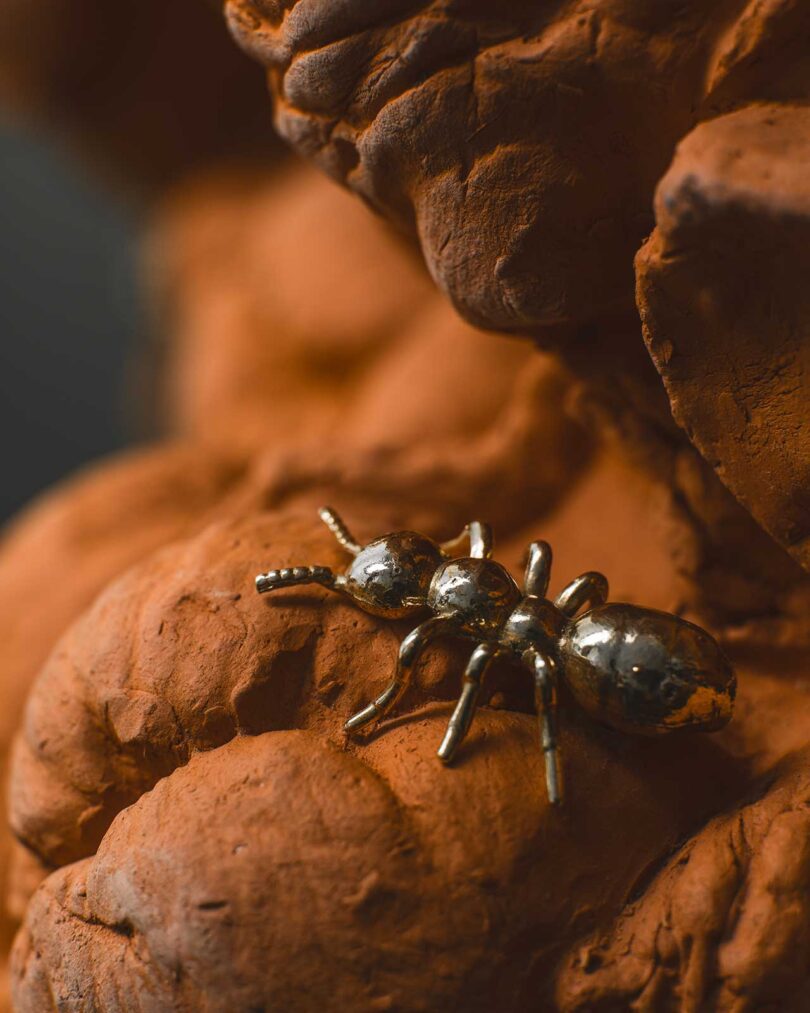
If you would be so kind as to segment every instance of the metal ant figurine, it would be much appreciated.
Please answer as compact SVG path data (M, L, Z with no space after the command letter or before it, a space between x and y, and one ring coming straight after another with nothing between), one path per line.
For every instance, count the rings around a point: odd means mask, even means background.
M531 543L522 593L509 573L491 557L491 532L486 524L473 520L456 540L441 544L412 531L387 534L363 546L356 541L335 511L324 507L318 513L343 547L355 558L342 576L322 566L285 568L258 575L255 586L260 593L312 582L344 594L367 612L387 618L401 618L426 609L433 613L403 640L393 681L372 703L349 719L344 728L349 732L382 719L395 705L409 683L420 654L437 636L461 636L478 641L464 674L462 691L437 754L445 764L452 761L473 720L485 671L498 655L521 661L533 675L541 741L546 760L546 784L550 802L557 805L562 799L554 712L558 679L564 679L577 703L598 720L620 730L653 735L677 730L716 731L731 718L736 686L735 674L714 639L699 627L670 614L622 603L606 604L609 583L602 574L588 571L569 583L553 602L546 598L552 558L550 545L542 541ZM465 542L469 542L469 556L459 556Z

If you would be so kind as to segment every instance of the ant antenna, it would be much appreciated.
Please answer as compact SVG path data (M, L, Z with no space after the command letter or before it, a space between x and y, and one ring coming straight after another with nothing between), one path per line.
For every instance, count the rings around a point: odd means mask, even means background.
M361 551L362 547L354 538L345 523L337 512L330 507L326 506L319 509L319 516L332 533L341 546L355 557Z

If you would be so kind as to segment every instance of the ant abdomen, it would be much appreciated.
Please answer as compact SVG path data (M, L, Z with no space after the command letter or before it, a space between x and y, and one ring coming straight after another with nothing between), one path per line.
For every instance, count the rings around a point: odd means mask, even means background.
M681 729L713 732L727 723L731 716L736 686L734 672L714 639L702 629L672 614L620 603L597 606L573 621L560 639L559 654L567 684L578 703L596 719L625 731L654 734Z
M428 537L409 531L391 533L370 542L358 552L345 574L346 589L368 612L386 618L402 618L424 608L432 576L445 558L438 544Z

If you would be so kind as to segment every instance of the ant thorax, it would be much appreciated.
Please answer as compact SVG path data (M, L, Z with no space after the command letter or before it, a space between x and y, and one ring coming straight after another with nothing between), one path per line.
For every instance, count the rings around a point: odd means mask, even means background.
M452 618L459 633L475 637L496 638L521 598L521 594L513 578L502 565L491 559L462 558L445 562L434 574L428 593L427 605L437 615Z
M509 648L521 657L528 649L534 649L545 656L557 657L559 639L570 621L560 609L547 599L536 596L526 596L521 599L508 618L501 633L499 640L501 646Z

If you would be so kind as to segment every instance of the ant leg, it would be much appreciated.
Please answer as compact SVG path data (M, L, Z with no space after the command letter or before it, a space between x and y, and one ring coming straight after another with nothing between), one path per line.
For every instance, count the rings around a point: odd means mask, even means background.
M489 558L492 553L492 533L490 527L487 523L475 520L469 523L457 537L441 544L440 548L443 554L451 558L457 557L462 554L466 542L468 542L470 558Z
M431 617L415 628L403 641L400 647L396 671L393 679L383 692L369 705L351 717L344 726L345 731L352 731L367 725L371 722L381 720L395 705L408 685L420 655L432 640L453 628L453 622L446 617Z
M255 579L257 593L264 593L288 587L309 584L318 584L332 590L338 591L342 590L341 583L344 578L335 575L330 568L318 566L283 568L269 571L258 575Z
M487 523L479 521L472 521L468 526L470 542L470 557L483 559L491 557L492 552L492 533L491 528Z
M339 543L346 551L355 556L361 551L362 547L353 537L345 523L337 512L329 507L322 507L318 512L320 518L329 529Z
M478 645L472 655L465 670L462 692L448 724L446 732L437 754L443 763L448 764L452 761L457 750L467 733L472 722L480 695L482 679L487 669L499 652L498 644L484 642Z
M550 545L544 541L532 542L529 548L529 555L524 580L524 593L530 597L546 597L550 576L552 560L552 551Z
M608 598L608 582L606 577L600 573L592 571L581 575L566 586L557 597L555 604L566 616L573 617L587 603L589 610L603 604Z
M562 793L556 725L556 675L555 664L552 658L531 650L528 654L534 672L535 690L535 701L539 721L541 745L545 760L545 778L549 802L554 806L562 802Z

